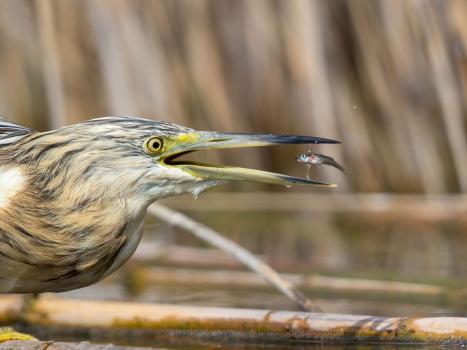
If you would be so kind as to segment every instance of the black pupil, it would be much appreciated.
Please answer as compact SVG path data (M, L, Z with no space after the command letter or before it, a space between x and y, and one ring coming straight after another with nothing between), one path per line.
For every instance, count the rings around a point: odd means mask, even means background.
M151 145L153 149L158 149L160 146L160 141L156 140L153 140L152 143L152 145Z

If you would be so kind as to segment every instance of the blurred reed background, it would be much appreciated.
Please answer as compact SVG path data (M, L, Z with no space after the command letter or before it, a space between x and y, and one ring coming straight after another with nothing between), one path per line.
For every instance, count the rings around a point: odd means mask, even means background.
M0 113L10 119L41 130L57 127L96 116L129 114L170 121L205 130L311 134L340 139L343 147L326 146L326 151L344 163L351 176L337 178L343 191L371 192L376 191L434 193L467 192L467 98L467 2L462 0L438 1L418 0L321 0L252 0L248 1L216 0L90 0L86 1L56 0L0 0ZM288 149L252 150L248 154L221 153L222 161L235 162L247 158L248 165L281 171L302 170ZM329 169L320 169L320 176L341 176Z

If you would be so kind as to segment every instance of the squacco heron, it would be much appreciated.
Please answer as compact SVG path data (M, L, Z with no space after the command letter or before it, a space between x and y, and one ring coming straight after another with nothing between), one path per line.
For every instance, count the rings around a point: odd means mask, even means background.
M264 146L278 144L301 144L338 143L334 140L305 136L214 132L200 131L169 123L133 117L104 117L46 132L38 132L4 120L0 120L0 293L17 293L61 292L86 286L101 280L122 265L134 252L140 240L146 209L153 202L164 197L188 193L197 194L209 188L233 181L249 180L280 185L306 185L335 186L323 182L252 169L187 161L179 157L188 153L204 149Z

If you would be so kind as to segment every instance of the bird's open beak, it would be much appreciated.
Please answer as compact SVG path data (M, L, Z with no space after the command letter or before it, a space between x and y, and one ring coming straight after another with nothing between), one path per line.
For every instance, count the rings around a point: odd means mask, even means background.
M283 144L335 144L340 142L334 140L308 136L284 135L240 133L195 132L177 135L170 139L159 159L161 163L167 166L173 166L181 169L196 177L208 180L224 180L228 181L245 180L289 186L294 185L316 185L330 187L336 187L336 185L316 180L296 177L264 171L246 168L215 164L203 163L178 159L181 155L195 151L205 149L215 149L264 146Z

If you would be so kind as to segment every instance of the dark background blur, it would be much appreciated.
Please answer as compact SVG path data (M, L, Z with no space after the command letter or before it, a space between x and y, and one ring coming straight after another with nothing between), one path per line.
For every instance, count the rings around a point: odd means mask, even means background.
M346 166L351 176L344 177L332 169L319 169L319 175L339 183L341 191L371 191L438 193L467 191L466 89L467 85L467 1L364 0L352 1L265 0L243 1L219 0L108 0L73 1L69 0L0 0L0 114L41 131L103 115L140 115L150 118L170 121L205 130L289 133L307 134L340 139L344 145L313 149L333 155ZM305 169L294 161L295 153L308 151L306 146L300 149L277 148L236 153L222 152L222 160L286 172L292 170L302 175Z

